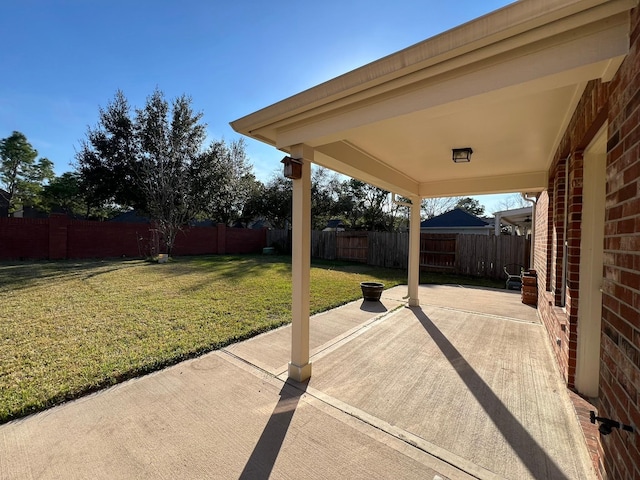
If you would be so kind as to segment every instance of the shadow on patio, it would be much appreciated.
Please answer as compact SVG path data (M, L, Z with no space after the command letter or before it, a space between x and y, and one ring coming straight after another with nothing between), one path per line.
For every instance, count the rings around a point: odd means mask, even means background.
M455 286L420 286L421 307L396 310L370 327L354 333L338 348L316 355L308 392L321 392L327 402L336 399L336 405L347 405L372 423L380 421L381 428L391 425L390 434L425 442L425 451L434 445L445 451L447 461L462 467L468 462L484 470L467 472L481 477L493 473L505 478L583 479L592 477L591 467L586 450L568 395L553 361L544 329L537 319L535 310L521 303L519 296L505 291ZM386 299L398 299L405 291L399 287L386 292Z
M251 480L269 479L286 436L294 414L301 397L306 389L304 384L296 384L303 388L297 388L287 381L283 386L280 392L280 398L250 457L239 478L246 480Z
M522 425L476 371L469 364L455 347L420 308L412 308L413 313L469 390L473 395L488 417L498 429L508 444L513 448L514 452L534 478L561 479L567 478L561 471L558 466Z

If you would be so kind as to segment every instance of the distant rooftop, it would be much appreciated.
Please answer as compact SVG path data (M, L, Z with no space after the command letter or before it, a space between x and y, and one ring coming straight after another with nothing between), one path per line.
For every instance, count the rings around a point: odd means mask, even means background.
M444 228L467 227L484 227L489 226L489 222L475 216L460 208L457 208L443 214L421 222L421 228Z

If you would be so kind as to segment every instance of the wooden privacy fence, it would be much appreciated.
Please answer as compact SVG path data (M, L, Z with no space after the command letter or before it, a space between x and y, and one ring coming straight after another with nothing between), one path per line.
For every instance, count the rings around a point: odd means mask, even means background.
M499 279L504 278L503 265L513 263L529 267L530 241L523 236L491 236L467 234L431 234L421 233L420 246L420 266L422 270L486 277ZM384 232L325 232L313 231L311 239L311 257L329 260L349 260L387 268L408 268L408 233ZM291 232L284 230L272 230L267 233L267 245L276 247L282 252L289 252L291 247Z
M467 275L496 278L505 278L503 267L508 264L519 264L526 268L529 268L530 242L525 236L494 236L472 235L457 235L456 242L456 273Z
M342 260L349 260L363 263L367 263L368 257L368 232L336 232L336 258ZM320 232L323 233L332 233L330 232Z
M48 219L0 218L0 260L21 259L48 259L52 260L72 258L143 257L157 254L157 231L151 223L96 222L69 219L66 215L52 214ZM261 252L266 243L266 229L257 230L229 228L222 224L210 227L186 227L178 233L173 250L174 255L232 254Z

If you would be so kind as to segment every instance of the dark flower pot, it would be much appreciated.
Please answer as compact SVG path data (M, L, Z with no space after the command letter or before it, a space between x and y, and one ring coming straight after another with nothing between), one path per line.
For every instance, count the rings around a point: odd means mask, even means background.
M379 301L381 297L382 292L384 288L384 284L376 282L361 282L360 286L361 286L363 297L365 301Z

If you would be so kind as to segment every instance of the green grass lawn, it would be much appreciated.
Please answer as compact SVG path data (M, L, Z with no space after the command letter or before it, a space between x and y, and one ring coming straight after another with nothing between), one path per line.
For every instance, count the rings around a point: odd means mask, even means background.
M291 321L291 267L289 258L266 256L206 256L202 257L179 257L164 265L138 260L41 262L0 263L0 423L19 417L126 379L226 345ZM388 288L406 282L406 272L344 263L316 262L311 270L311 312L316 313L360 298L359 282L369 280L384 282ZM502 282L495 283L435 275L421 278L422 283L468 283L500 287Z

